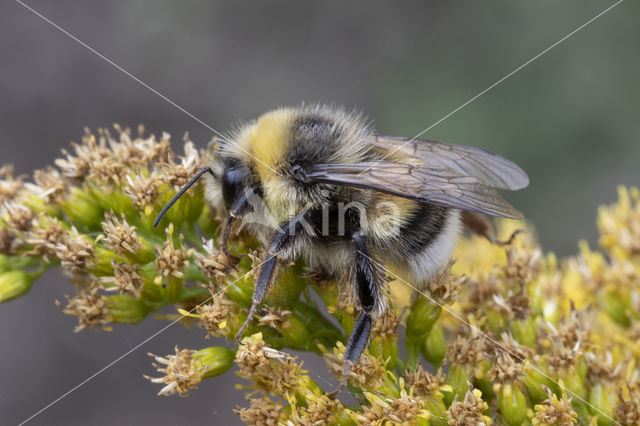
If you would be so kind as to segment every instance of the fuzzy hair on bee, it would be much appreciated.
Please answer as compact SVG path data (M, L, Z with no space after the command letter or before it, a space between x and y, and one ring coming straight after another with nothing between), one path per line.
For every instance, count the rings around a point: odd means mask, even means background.
M372 319L387 310L382 265L405 277L417 287L421 288L445 266L452 253L465 217L479 213L517 219L522 215L500 196L496 189L516 190L528 186L528 177L517 165L501 157L476 148L424 140L378 135L361 114L333 106L304 105L277 109L238 127L226 137L210 144L202 171L174 197L157 218L156 225L169 207L200 177L204 175L206 202L212 207L229 215L221 237L221 248L228 254L227 243L235 223L241 220L244 227L258 238L268 250L257 279L251 308L245 324L237 334L239 339L274 282L277 265L304 256L311 266L321 267L332 275L345 277L361 312L348 342L345 357L345 377L351 364L356 362L367 345Z

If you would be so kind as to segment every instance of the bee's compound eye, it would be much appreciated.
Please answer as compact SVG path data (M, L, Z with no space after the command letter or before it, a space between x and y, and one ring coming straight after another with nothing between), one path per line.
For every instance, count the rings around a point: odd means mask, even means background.
M244 180L248 177L249 173L247 169L241 166L235 166L233 165L225 169L222 182L222 193L226 207L229 209L241 194L244 188Z

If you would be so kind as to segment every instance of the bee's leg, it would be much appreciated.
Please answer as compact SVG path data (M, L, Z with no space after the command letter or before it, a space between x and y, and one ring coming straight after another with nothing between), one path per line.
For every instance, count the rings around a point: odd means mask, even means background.
M353 241L355 245L356 282L359 300L362 310L354 328L348 341L344 358L345 362L341 387L345 385L351 367L359 358L367 346L369 338L371 326L371 314L376 304L376 299L378 294L374 269L365 244L360 234L357 231L353 236Z
M245 321L239 330L235 337L236 342L240 341L242 336L265 297L268 290L276 275L275 273L280 262L278 257L284 249L288 248L293 243L298 232L302 232L302 228L305 221L306 212L303 212L283 226L273 237L268 250L267 256L261 267L259 275L255 285L252 301L252 305Z
M490 222L480 214L468 211L462 211L461 218L462 216L462 222L465 227L474 233L485 238L493 244L504 246L510 245L518 234L525 231L519 229L514 231L508 239L503 241L495 239L492 235L493 231Z

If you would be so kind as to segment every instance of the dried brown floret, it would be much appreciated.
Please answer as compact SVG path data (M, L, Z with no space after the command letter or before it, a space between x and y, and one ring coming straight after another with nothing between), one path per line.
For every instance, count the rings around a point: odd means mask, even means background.
M207 338L211 336L219 337L223 335L227 335L230 331L229 326L229 322L233 306L233 303L224 298L225 297L221 294L213 296L211 302L198 305L196 308L196 314L199 315L202 322L202 326L207 330Z
M63 239L55 246L55 254L61 262L62 267L74 273L83 273L95 267L95 262L94 258L95 248L74 226L71 231L65 234Z
M380 361L365 351L357 361L350 368L347 379L348 383L359 388L365 386L370 389L376 389L386 375L386 370ZM342 376L345 364L344 355L346 347L339 341L332 352L325 352L323 356L330 370L342 380Z
M235 362L240 369L238 374L246 379L253 381L257 387L265 392L285 396L296 389L300 379L301 369L292 356L286 353L270 348L262 339L262 335L259 333L252 336L244 338L236 354Z
M515 281L522 285L525 285L533 281L539 274L541 267L541 251L538 249L531 249L527 247L518 247L511 245L506 249L507 261L507 265L502 269L507 278Z
M0 209L0 217L5 224L11 229L19 231L26 231L30 229L32 225L32 222L36 214L33 210L26 206L12 201L6 201Z
M167 238L162 248L163 249L157 248L158 253L155 261L155 265L157 273L156 284L160 284L163 277L167 277L170 275L179 278L184 278L183 269L189 264L188 260L193 250L185 247L183 235L180 235L180 248L175 247L172 236L173 234L173 226L172 224L166 229Z
M206 368L195 361L193 357L196 351L187 349L179 350L176 345L174 355L169 355L164 357L160 357L150 353L148 355L154 358L158 362L153 364L157 371L164 374L162 377L155 378L145 375L144 377L154 383L164 383L165 385L158 393L158 395L170 395L178 393L181 396L186 396L190 390L197 389L197 385L201 380Z
M390 341L398 339L398 328L402 321L402 312L399 314L394 313L391 309L389 309L378 317L374 319L371 330L371 338L383 341Z
M23 182L21 178L17 178L17 179L13 177L14 170L13 166L9 165L5 165L0 168L0 205L1 205L8 201L12 200L23 186Z
M117 291L122 294L127 293L135 296L139 296L143 285L142 279L137 269L136 265L127 263L119 263L112 259L113 276L101 277L99 281L103 284L112 284L112 286L108 286L104 289L107 291Z
M188 137L188 133L185 137L185 142L184 147L185 155L181 159L180 163L176 164L172 161L162 165L162 180L168 184L176 187L177 188L181 188L192 179L197 170L200 165L200 157L198 152L193 143L187 139Z
M219 283L222 280L230 273L234 276L237 276L237 272L235 269L236 260L216 248L212 239L207 240L203 238L203 243L202 247L205 251L205 255L199 252L195 252L195 263L204 273L211 286Z
M268 396L263 396L259 398L247 397L250 402L250 407L237 407L234 411L239 416L242 421L248 425L263 426L261 425L272 426L276 426L282 423L284 412L284 407L279 403L272 401Z
M480 390L474 388L470 384L467 392L463 401L458 401L457 395L447 412L449 424L455 426L470 426L491 425L491 419L482 413L488 409L488 404L482 400L482 394Z
M636 382L635 385L627 384L626 391L623 387L619 387L617 392L618 394L618 403L614 410L614 414L617 420L623 425L636 425L640 424L640 382Z
M135 206L146 213L150 213L153 206L158 197L159 191L158 193L159 178L155 175L146 176L142 174L137 174L132 177L128 174L126 177L127 186L124 188L124 192L130 197Z
M25 242L33 248L26 254L30 256L42 256L46 262L50 262L52 258L56 257L56 248L59 244L63 244L65 238L68 232L67 230L57 218L50 217L40 213L35 225L30 231L25 234Z
M101 223L104 233L104 237L100 239L105 245L115 252L122 255L131 254L136 254L141 246L140 240L136 231L136 227L129 225L123 213L120 221L113 213L109 214L105 213L105 221Z
M519 381L524 375L524 360L515 359L512 355L502 350L497 350L491 367L487 373L487 379L491 382L495 384L511 383Z
M78 319L78 324L73 331L78 332L86 328L99 327L106 330L112 329L107 325L113 321L105 300L98 292L98 288L94 288L87 291L83 291L74 297L64 296L67 300L67 304L63 309L60 302L56 301L57 305L62 308L63 312L68 315L76 316Z
M297 406L295 398L290 399L292 410L291 414L288 419L289 424L308 426L312 426L333 424L336 413L341 412L344 408L341 402L336 398L332 398L318 389L312 391L304 388L303 395L307 406Z
M287 328L289 325L289 319L291 316L292 312L281 308L269 306L265 306L264 310L265 312L263 315L259 316L259 325L264 326L268 326L276 329Z
M61 199L68 189L69 184L68 179L61 175L59 171L51 167L48 167L44 169L36 170L33 175L35 184L27 183L25 185L28 190L49 205Z
M444 361L443 363L435 374L425 371L419 363L415 370L409 371L405 374L406 385L408 389L413 389L413 394L420 396L428 396L438 392L445 383L446 377L443 371Z
M359 424L368 424L381 426L390 424L407 425L415 425L418 419L423 421L427 420L431 417L431 413L426 408L426 400L421 397L412 395L405 390L402 380L400 378L401 393L399 398L395 398L381 394L377 395L365 391L365 395L370 404L363 406L363 414L351 412L352 418Z
M585 353L585 359L587 364L589 377L594 377L607 382L614 384L623 379L626 367L627 367L627 362L614 362L611 352L607 351L603 356L599 353L589 352Z
M7 255L12 255L16 254L16 250L20 242L16 233L8 229L0 222L0 254Z
M481 333L477 327L470 327L470 335L466 337L458 334L456 341L449 346L449 353L448 357L452 364L464 365L473 367L481 364L484 360L486 356L485 352L486 346L486 337Z
M452 274L451 269L456 260L451 259L444 269L433 279L427 284L427 289L433 299L440 304L447 305L452 304L456 299L461 290L461 286L466 280L466 276L457 277Z
M575 424L577 423L578 415L574 410L571 404L571 398L568 398L565 392L563 391L561 400L548 388L544 387L549 397L540 404L534 406L535 414L532 420L532 425L554 425L565 426Z

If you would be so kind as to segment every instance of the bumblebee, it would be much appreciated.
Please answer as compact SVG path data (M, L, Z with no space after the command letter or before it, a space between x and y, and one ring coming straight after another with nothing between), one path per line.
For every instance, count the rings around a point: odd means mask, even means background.
M278 265L304 255L311 266L317 266L336 276L346 276L361 311L347 344L345 356L345 375L367 346L372 320L387 309L381 264L402 272L418 289L433 278L448 261L463 223L481 232L487 231L473 215L478 213L516 219L523 216L500 196L496 189L517 190L528 186L528 176L511 161L477 148L425 140L378 135L361 114L331 106L305 105L298 107L277 109L239 127L223 139L209 146L204 167L167 205L157 217L155 225L179 197L201 177L205 176L205 194L207 203L219 211L223 205L229 215L221 236L221 249L228 254L227 243L234 222L242 219L246 228L260 239L268 250L257 279L249 313L236 338L240 339L274 281Z

